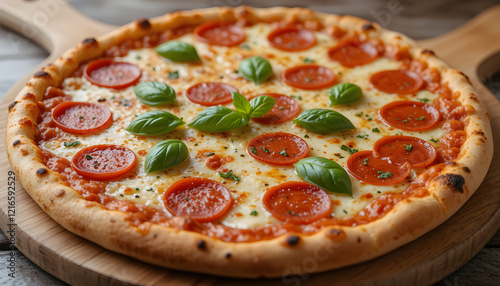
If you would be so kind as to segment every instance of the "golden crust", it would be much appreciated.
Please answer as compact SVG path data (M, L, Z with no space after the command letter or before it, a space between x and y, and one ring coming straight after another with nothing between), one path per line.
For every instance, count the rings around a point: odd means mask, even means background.
M178 12L149 20L139 20L97 39L87 39L66 53L52 65L46 67L29 81L16 98L16 103L10 108L6 138L6 143L10 164L33 199L55 220L70 231L114 251L135 257L146 262L177 269L236 277L272 277L324 271L358 263L381 255L417 238L443 222L460 208L479 186L487 172L487 167L492 158L493 146L491 131L485 108L479 101L470 83L462 74L450 68L432 54L417 47L414 42L403 35L385 30L377 25L355 17L324 14L301 8L283 8L259 9L241 7L237 8L217 8ZM34 141L37 132L36 123L41 115L36 103L43 99L44 90L51 85L58 85L78 68L80 64L102 55L104 51L126 39L137 39L145 35L188 24L197 24L214 19L233 20L242 17L249 20L316 20L326 26L336 25L345 30L364 31L389 43L408 47L412 56L441 71L442 82L447 84L453 92L460 92L459 100L463 106L471 105L474 111L468 115L467 138L458 160L446 167L444 171L431 182L432 195L422 198L411 198L400 203L384 217L367 224L354 227L327 227L313 235L307 236L290 233L271 240L248 243L236 243L226 242L193 232L177 230L147 223L141 225L141 230L129 223L125 213L106 210L99 204L84 200L78 192L67 186L58 175L42 164L41 153Z

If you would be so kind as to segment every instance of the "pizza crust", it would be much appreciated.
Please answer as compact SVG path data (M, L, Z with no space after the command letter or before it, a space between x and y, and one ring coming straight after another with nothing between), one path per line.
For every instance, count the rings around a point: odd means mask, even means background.
M456 212L475 191L486 175L493 152L492 136L485 108L464 75L450 68L428 51L418 48L413 41L400 34L388 31L375 24L355 17L324 14L301 8L284 8L258 9L246 7L234 8L217 8L178 12L149 20L139 20L97 39L87 39L66 53L53 64L36 73L17 96L10 108L6 138L6 145L10 163L26 190L46 213L68 230L111 250L131 256L150 263L171 268L234 277L274 277L325 271L365 261L386 253L419 237L440 224ZM145 223L138 228L130 224L125 213L107 210L97 203L84 200L78 192L71 188L55 173L42 164L41 152L34 141L38 131L36 125L40 118L38 104L48 86L57 86L83 63L102 55L104 51L126 39L137 39L145 35L189 24L198 24L214 19L233 20L241 16L251 21L261 20L318 21L326 26L335 24L346 30L364 31L380 38L385 42L408 47L412 56L425 62L441 71L442 81L448 84L451 90L460 92L459 100L463 106L471 106L473 110L468 116L467 140L463 146L458 160L449 164L441 174L430 183L431 195L421 198L410 198L398 204L384 217L373 222L355 227L328 226L311 236L289 233L271 240L246 243L231 243L192 232L163 227L155 224Z

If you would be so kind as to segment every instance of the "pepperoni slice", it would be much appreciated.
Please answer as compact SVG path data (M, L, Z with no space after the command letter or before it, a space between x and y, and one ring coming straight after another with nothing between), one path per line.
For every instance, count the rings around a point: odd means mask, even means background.
M275 48L286 51L292 51L290 52L307 50L316 44L316 39L314 35L311 31L305 29L301 29L294 27L287 27L283 28L279 28L271 32L268 36L268 40L269 44Z
M248 153L254 158L270 164L281 165L289 165L294 163L307 156L309 149L308 143L301 138L292 134L284 132L269 132L257 136L249 141L247 149Z
M188 99L193 102L201 105L208 106L213 106L228 103L232 101L232 96L231 92L239 92L236 88L228 84L216 82L203 82L190 87L185 94Z
M218 21L211 21L213 22L208 22L197 27L194 31L194 33L199 40L207 43L212 45L223 46L234 46L239 44L245 41L246 37L244 30L240 27L230 23Z
M336 77L333 71L325 67L320 66L316 65L303 65L289 68L284 72L282 76L283 80L287 85L298 88L308 90L312 90L326 88L331 86L336 83Z
M408 161L414 168L422 168L428 166L435 160L437 153L434 147L429 143L417 137L399 135L401 136L387 136L382 138L375 142L374 146L374 150L377 156L388 157L396 157Z
M270 93L261 95L269 96L275 99L275 104L271 110L262 117L253 118L253 120L259 123L264 124L276 124L285 122L294 119L300 112L300 107L298 102L292 98L288 96L282 94L274 93Z
M378 55L378 51L374 46L370 44L365 42L353 41L344 41L338 45L328 50L328 54L331 59L338 62L342 65L346 67L351 68L358 66L364 65L370 63L376 59Z
M177 216L189 217L199 222L208 222L216 220L225 215L232 208L232 198L230 193L224 185L213 180L205 178L191 177L179 180L170 186L166 191L164 197L164 203L169 212Z
M98 59L100 60L95 60L87 64L84 71L84 75L87 80L93 84L102 87L117 89L122 89L135 84L138 82L141 76L141 72L140 68L133 64L125 62L118 62L107 59Z
M394 94L411 94L416 92L422 87L423 83L423 79L419 75L415 73L410 71L400 70L386 70L374 74L370 77L370 81L373 86L379 90L383 92Z
M360 151L355 153L349 157L346 163L348 172L356 178L369 184L376 185L392 185L404 181L411 171L411 164L407 161L403 159L395 157L379 157L375 156L373 151L366 150L368 151Z
M84 148L75 154L72 160L72 168L79 174L90 179L103 180L110 180L122 176L131 170L136 165L136 157L133 151L123 146L117 145L101 144L103 145L96 145Z
M78 102L72 102L70 101L61 103L54 108L52 112L52 118L56 126L66 132L74 134L93 134L98 133L108 128L112 124L113 120L111 111L105 106L99 104Z
M438 110L432 106L426 103L410 101L395 101L384 106L379 110L379 114L385 123L393 127L405 130L414 131L419 131L429 129L435 126L438 122L440 118L440 115Z
M265 194L263 198L263 207L274 216L280 220L290 222L296 224L307 224L325 217L329 214L332 208L332 203L331 199L325 191L313 185L303 182L292 181L280 184L269 189Z

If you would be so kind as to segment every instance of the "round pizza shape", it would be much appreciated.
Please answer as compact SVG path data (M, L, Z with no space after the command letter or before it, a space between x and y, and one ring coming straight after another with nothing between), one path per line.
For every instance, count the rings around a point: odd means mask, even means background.
M157 18L138 20L102 37L86 39L34 75L9 107L6 142L10 163L31 197L56 221L70 231L111 250L163 267L233 277L282 277L325 271L358 263L380 256L424 235L455 213L476 190L486 174L493 153L491 129L486 110L467 78L438 59L432 51L418 47L411 39L359 18L325 14L304 9L238 7L180 11ZM313 269L303 265L319 251L327 253Z

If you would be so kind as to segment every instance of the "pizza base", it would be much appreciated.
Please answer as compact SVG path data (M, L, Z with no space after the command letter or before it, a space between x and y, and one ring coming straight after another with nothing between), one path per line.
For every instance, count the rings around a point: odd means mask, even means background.
M419 237L439 225L455 213L476 190L486 175L493 153L492 135L486 111L465 75L448 67L431 52L417 47L413 41L400 34L388 31L373 23L354 17L323 14L306 9L281 7L266 9L239 7L235 8L216 8L177 12L149 20L139 20L96 39L87 39L66 53L54 63L37 72L21 91L9 108L6 143L9 160L25 189L46 213L68 230L113 251L134 257L146 262L175 269L199 272L232 277L274 277L319 272L342 267L365 261L389 252ZM246 243L226 242L197 233L164 227L146 222L138 228L127 222L127 213L107 210L100 204L84 200L79 193L70 187L42 163L41 152L35 143L36 126L41 114L38 104L48 86L58 86L83 63L102 55L104 51L126 39L137 39L145 35L188 24L198 24L211 20L232 20L239 17L263 20L267 22L283 19L292 22L297 19L304 21L313 19L322 22L325 26L335 24L346 30L362 30L367 24L371 25L370 35L378 37L384 42L408 47L413 58L421 60L438 69L451 90L460 92L459 102L464 106L471 106L473 111L468 114L467 137L458 160L452 162L427 186L432 195L421 198L411 198L399 203L385 216L370 223L354 227L330 226L312 235L306 235L289 233L271 240Z

